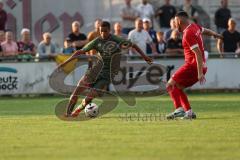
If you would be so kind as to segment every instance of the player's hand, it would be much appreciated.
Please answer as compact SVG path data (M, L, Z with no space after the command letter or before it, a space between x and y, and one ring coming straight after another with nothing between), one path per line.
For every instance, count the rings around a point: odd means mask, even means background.
M153 62L152 58L146 56L145 58L144 58L146 62L147 62L150 66Z
M206 80L205 76L203 75L205 74L202 74L198 76L198 81L199 79L200 85L201 85L205 84Z
M216 34L212 36L216 39L222 39L222 41L224 37L220 34Z

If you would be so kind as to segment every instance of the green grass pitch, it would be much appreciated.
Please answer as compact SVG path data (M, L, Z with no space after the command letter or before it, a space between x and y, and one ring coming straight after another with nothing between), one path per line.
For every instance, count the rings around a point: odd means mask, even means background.
M62 99L58 97L20 98L0 97L0 160L41 160L45 159L58 160L72 159L81 160L159 160L240 160L240 93L230 94L191 94L190 98L194 111L197 113L198 119L193 121L187 120L179 120L169 121L161 119L149 118L151 114L160 115L172 111L172 104L168 96L162 96L150 98L137 98L137 107L129 108L122 100L116 109L110 113L100 118L89 121L67 122L59 120L54 114L54 105Z

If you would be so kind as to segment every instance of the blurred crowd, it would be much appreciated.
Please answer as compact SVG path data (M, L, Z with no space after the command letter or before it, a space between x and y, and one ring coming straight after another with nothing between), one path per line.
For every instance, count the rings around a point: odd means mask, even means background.
M123 21L113 23L113 34L130 40L135 43L144 51L148 54L157 55L161 54L172 55L183 55L183 51L181 35L175 25L174 17L177 11L186 11L193 22L198 23L200 15L197 8L193 6L191 0L185 0L183 4L179 8L171 4L171 0L165 0L163 5L154 10L154 7L146 0L142 0L140 4L135 7L133 7L130 0L124 0L124 4L119 15ZM72 31L64 40L64 44L58 46L53 40L52 34L47 32L42 35L42 41L38 44L34 44L31 39L31 31L25 27L21 31L21 38L17 42L14 37L13 32L5 28L7 20L7 14L4 10L3 3L0 3L0 57L16 57L19 59L28 59L35 57L52 58L59 54L66 55L71 55L76 50L80 49L90 41L94 39L100 35L99 31L99 27L103 19L96 19L94 23L94 30L88 33L81 33L80 23L77 21L72 22ZM224 36L224 40L219 40L217 44L217 48L221 56L226 52L240 54L240 34L236 29L236 21L231 15L231 11L228 7L228 0L221 0L220 6L215 13L215 24L218 32ZM156 30L154 29L153 24L156 20L160 29ZM131 48L128 53L132 55L136 52ZM94 50L90 53L94 54Z

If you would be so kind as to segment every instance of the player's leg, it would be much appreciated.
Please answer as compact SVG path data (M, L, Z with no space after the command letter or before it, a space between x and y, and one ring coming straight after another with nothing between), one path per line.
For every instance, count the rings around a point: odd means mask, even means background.
M175 111L171 113L166 116L167 119L173 119L177 117L183 117L185 114L184 110L183 110L180 97L180 89L177 87L181 87L175 82L177 81L175 81L171 78L168 82L166 88L167 86L167 90L173 102L175 109Z
M109 82L110 81L106 80L100 78L98 79L97 79L95 83L92 86L92 88L85 98L83 99L81 104L73 111L71 115L74 117L78 116L82 110L84 110L85 107L95 98L101 95L103 95L107 88L109 84Z
M94 89L91 89L91 90L87 95L82 101L81 103L71 114L72 117L77 117L85 108L90 102L91 104L91 102L94 98L98 96L98 92Z
M83 77L79 82L77 86L70 97L69 102L67 106L66 112L66 116L70 116L78 100L78 95L80 95L83 91L87 89L89 84L87 82L85 77Z

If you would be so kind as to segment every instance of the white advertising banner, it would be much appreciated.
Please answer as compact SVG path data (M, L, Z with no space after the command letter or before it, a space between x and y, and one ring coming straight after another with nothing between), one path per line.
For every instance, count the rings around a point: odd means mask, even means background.
M0 94L2 95L15 94L33 94L50 93L54 93L52 89L49 86L49 77L51 74L54 68L56 68L56 63L46 62L33 63L29 62L31 63L1 63L0 66Z
M57 65L53 62L27 62L25 63L0 63L0 95L19 94L40 94L57 93L53 90L52 90L49 84L49 77L53 72ZM210 59L207 61L208 71L206 77L207 80L204 86L197 84L190 88L192 89L240 89L240 59ZM122 71L126 71L126 73L124 72L119 73L120 81L117 80L115 88L125 91L126 90L130 90L135 86L125 87L120 87L126 84L120 83L126 81L126 75L132 74L130 73L131 69L136 75L133 74L133 79L132 84L136 84L141 80L140 76L136 76L140 71L133 70L137 63L139 65L138 69L144 69L143 73L144 72L153 72L148 74L144 75L147 83L156 82L156 76L160 75L165 72L161 67L150 68L146 68L147 65L141 61L134 61L128 65L123 66ZM166 81L167 75L172 75L183 63L183 59L163 59L161 60L156 60L156 62L166 67L167 69L163 80ZM65 84L70 85L76 85L77 82L84 73L87 67L85 64L77 69L64 80L63 80Z

